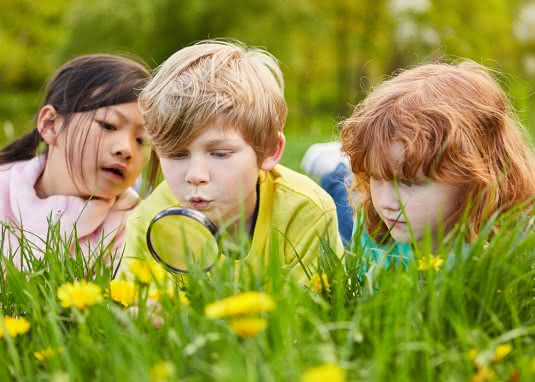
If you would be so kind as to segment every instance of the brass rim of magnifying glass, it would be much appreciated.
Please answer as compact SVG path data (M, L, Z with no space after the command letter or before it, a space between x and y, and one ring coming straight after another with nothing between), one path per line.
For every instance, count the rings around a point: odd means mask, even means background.
M174 267L162 260L153 246L151 236L152 226L159 220L168 216L185 216L191 218L200 223L209 230L215 239L217 244L219 241L219 233L217 228L211 220L203 214L195 210L181 207L171 207L160 212L153 218L147 230L146 237L147 246L151 254L156 261L163 265L165 269L174 273L188 274L190 271ZM218 243L218 253L215 261L209 266L203 269L203 271L208 272L216 265L220 256L219 245Z

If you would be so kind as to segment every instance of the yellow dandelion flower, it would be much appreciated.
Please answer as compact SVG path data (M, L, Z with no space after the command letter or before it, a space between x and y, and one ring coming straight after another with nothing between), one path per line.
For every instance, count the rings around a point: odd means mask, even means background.
M472 376L471 382L486 382L495 380L496 376L493 370L489 368L485 367L480 367L482 368L478 368L477 372Z
M337 365L333 364L326 364L315 367L309 369L304 372L301 378L301 382L344 382L346 379L346 374L344 369Z
M260 292L251 291L236 295L220 300L213 302L205 307L205 313L208 318L215 319L230 316L252 313L272 311L275 307L275 302L268 294Z
M82 279L81 281L75 281L71 283L67 283L58 288L57 295L60 301L62 307L66 308L74 306L79 309L84 309L102 301L102 291L100 286Z
M141 283L145 284L149 284L154 280L160 282L164 279L165 275L165 269L158 263L154 261L150 260L141 260L135 259L130 262L129 266L130 270L137 280Z
M11 337L15 337L19 335L24 334L28 332L30 328L30 322L23 318L11 317L3 317L3 325L0 324L0 338L3 338L6 332Z
M168 289L154 289L149 292L149 297L155 301L159 301L163 296L167 296L172 299L176 298L176 294L174 289L170 288L166 288ZM184 292L180 291L178 293L178 297L180 302L185 305L190 305L190 301Z
M34 352L33 354L35 357L37 359L42 362L46 359L47 359L51 357L55 354L54 350L50 347L48 347L39 351Z
M471 348L473 349L470 349L468 354L469 358L471 361L475 361L477 357L479 352L478 351L476 348Z
M46 361L45 360L50 358L56 354L63 351L63 347L60 347L57 351L51 348L52 347L47 347L47 348L34 352L33 354L35 358L42 362Z
M321 276L317 273L312 276L312 277L309 282L312 288L315 292L319 294L320 293L325 289L326 291L330 292L330 286L328 278L326 274L327 273L322 273Z
M434 269L434 271L438 271L442 265L443 265L444 261L443 259L437 256L430 255L426 258L423 258L419 259L418 264L418 269L419 271L423 271L431 269Z
M110 283L110 296L112 300L121 303L125 308L135 303L136 299L136 286L134 282L123 280L112 280Z
M267 326L267 320L260 318L248 317L232 319L229 324L230 328L237 334L243 337L251 337L256 336L260 332L264 330Z
M492 361L495 363L498 362L507 356L512 350L512 345L508 344L501 344L497 346L495 350L495 354Z
M179 298L180 302L184 305L190 305L190 301L188 297L187 297L185 293L181 292L179 292Z
M167 361L161 361L152 367L149 372L151 382L164 382L169 380L174 379L175 373L175 367L171 362Z

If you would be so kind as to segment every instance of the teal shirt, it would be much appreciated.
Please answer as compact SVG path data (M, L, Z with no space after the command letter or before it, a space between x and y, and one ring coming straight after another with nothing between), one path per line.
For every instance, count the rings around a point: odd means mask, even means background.
M379 264L388 269L392 265L397 266L401 265L407 270L409 262L414 260L414 252L411 244L402 243L392 240L383 245L378 245L372 237L368 233L363 222L360 226L361 228L360 237L355 237L359 235L357 231L359 226L358 221L355 221L353 229L352 239L349 244L349 250L353 253L362 253L364 258L368 260L372 264ZM470 251L470 246L464 242L459 246L452 248L452 252L446 259L446 266L452 266L456 256L468 256ZM366 272L366 263L361 271Z
M364 256L371 263L381 264L385 268L389 268L392 264L396 266L401 265L406 269L410 261L414 259L414 256L411 244L409 244L392 241L380 246L375 241L368 233L363 223L359 226L361 227L360 237L355 237L358 235L357 231L359 227L358 221L355 221L353 229L352 240L350 241L349 248L352 253L357 253L362 252ZM365 273L366 268L362 269Z

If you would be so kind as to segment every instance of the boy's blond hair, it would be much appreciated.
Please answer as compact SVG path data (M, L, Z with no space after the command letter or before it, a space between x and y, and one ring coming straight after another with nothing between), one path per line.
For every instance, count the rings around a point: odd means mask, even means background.
M208 123L215 122L220 123L224 127L235 127L240 131L245 141L253 147L260 163L266 154L270 154L276 149L279 135L285 124L287 109L283 94L284 88L282 72L275 58L265 51L258 49L249 49L240 44L222 41L207 40L177 51L159 67L154 77L140 94L139 103L146 120L146 129L160 157L172 157L182 148L188 145L201 133Z

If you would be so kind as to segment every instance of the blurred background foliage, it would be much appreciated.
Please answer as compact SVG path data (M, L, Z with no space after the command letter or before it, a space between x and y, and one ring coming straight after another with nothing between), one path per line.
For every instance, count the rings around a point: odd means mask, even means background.
M334 0L99 0L88 1L78 0L0 0L0 144L32 128L32 116L37 112L46 80L59 65L76 55L95 52L130 53L143 58L151 67L155 67L177 50L196 41L208 38L230 38L242 41L249 45L265 48L280 60L286 78L286 95L289 106L288 135L301 137L299 143L304 147L315 140L328 140L333 138L337 121L349 115L352 106L360 101L373 86L398 69L429 61L469 58L495 69L502 85L507 91L531 135L535 137L535 1L521 0Z

